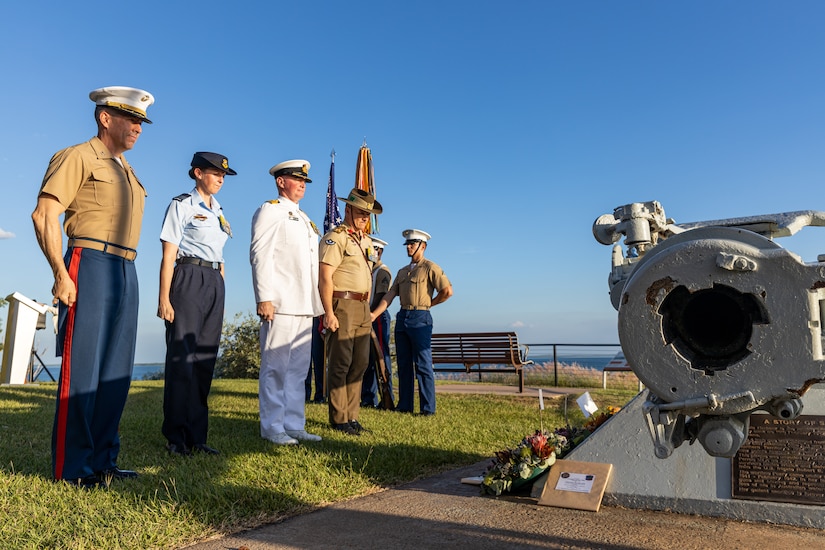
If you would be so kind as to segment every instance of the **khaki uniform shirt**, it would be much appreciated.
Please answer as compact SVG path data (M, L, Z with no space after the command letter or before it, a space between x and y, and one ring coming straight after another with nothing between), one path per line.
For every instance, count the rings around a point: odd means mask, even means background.
M64 228L68 238L89 238L111 243L131 249L137 248L141 227L146 191L123 156L119 157L121 164L114 158L99 138L94 137L90 141L67 148L56 153L49 163L40 191L53 196L65 207Z
M425 258L412 269L408 266L401 268L398 272L392 287L399 297L402 309L429 309L434 293L451 285L440 266Z
M349 291L361 293L370 293L372 278L372 267L377 258L373 249L370 237L365 234L359 241L357 237L344 223L329 232L322 238L319 248L319 256L320 262L336 267L333 276L333 285L334 291Z

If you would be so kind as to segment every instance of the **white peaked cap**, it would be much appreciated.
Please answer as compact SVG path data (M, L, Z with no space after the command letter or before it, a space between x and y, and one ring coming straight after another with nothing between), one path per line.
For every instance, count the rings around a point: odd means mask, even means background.
M149 92L135 88L120 86L114 86L96 89L89 93L89 97L96 105L107 106L138 117L148 124L153 123L147 117L146 112L147 108L154 103L155 99Z

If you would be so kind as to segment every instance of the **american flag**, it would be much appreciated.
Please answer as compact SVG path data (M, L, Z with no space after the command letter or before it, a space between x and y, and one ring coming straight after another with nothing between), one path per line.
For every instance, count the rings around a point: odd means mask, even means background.
M333 149L331 156L332 159L330 169L328 188L326 196L326 208L323 227L325 234L342 223L342 219L338 208L337 197L334 187L334 161L335 153Z

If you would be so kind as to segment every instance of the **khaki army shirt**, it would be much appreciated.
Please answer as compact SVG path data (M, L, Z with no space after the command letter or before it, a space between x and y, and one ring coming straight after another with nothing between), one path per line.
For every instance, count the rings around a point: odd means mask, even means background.
M432 298L435 293L451 285L443 271L436 263L424 258L411 270L409 265L402 268L398 271L392 288L399 297L402 308L428 309L431 305Z
M333 286L335 291L349 291L361 293L369 293L372 281L372 267L376 258L370 237L365 235L359 239L345 224L341 224L323 237L319 246L319 258L320 262L336 267L333 276Z
M100 139L94 136L90 141L61 150L52 157L43 180L40 192L54 196L65 208L64 229L69 238L90 238L132 249L137 247L140 234L146 191L123 156L119 157L120 163L114 158Z

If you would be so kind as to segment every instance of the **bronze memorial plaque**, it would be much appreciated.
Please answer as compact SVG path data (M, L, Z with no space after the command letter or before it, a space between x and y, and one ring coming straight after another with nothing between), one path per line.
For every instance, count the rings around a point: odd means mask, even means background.
M732 460L732 498L818 505L825 504L825 416L811 415L802 415L792 420L779 419L767 414L753 414L750 420L750 431L747 439Z

